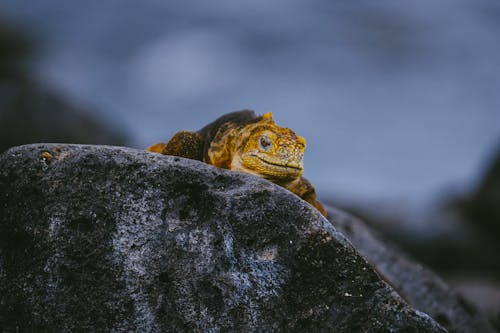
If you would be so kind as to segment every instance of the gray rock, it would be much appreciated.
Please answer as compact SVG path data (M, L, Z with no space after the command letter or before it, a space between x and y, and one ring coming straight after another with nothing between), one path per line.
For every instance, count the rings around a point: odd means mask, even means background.
M446 284L443 280L430 270L413 260L395 246L381 240L380 236L362 221L348 214L333 207L327 207L329 219L336 228L343 233L378 272L381 277L386 281L413 307L430 315L449 331L454 332L474 333L479 332L484 333L496 331L485 315Z
M313 208L290 192L257 177L215 168L199 162L124 148L96 146L35 144L11 149L0 156L0 331L43 331L126 331L149 332L172 331L233 331L438 332L445 332L433 319L411 307L389 287L336 229Z

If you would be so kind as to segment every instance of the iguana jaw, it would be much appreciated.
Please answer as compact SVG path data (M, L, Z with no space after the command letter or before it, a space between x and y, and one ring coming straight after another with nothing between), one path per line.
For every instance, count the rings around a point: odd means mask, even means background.
M276 158L260 153L253 152L253 153L244 154L239 161L233 161L232 169L254 174L261 177L272 180L288 180L295 179L301 176L303 172L303 166L302 161L286 160Z
M293 161L285 161L278 159L272 159L262 154L253 155L268 166L266 167L275 167L291 169L296 170L300 172L303 172L303 165L300 161L300 163Z

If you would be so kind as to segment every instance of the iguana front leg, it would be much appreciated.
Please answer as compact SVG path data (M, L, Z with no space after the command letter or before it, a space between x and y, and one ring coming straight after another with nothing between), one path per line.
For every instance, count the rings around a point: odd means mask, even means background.
M180 131L175 134L167 143L158 143L147 148L148 151L159 153L166 155L170 155L188 158L196 160L203 161L204 157L203 155L204 142L200 134L196 132L186 131Z
M318 200L317 202L316 194L315 190L313 186L305 177L300 177L287 183L281 185L290 191L297 195L320 211L321 214L326 217L327 215L326 211L322 204Z

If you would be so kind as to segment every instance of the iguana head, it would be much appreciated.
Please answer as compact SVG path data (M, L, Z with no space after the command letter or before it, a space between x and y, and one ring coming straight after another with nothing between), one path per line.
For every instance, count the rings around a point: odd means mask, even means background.
M235 140L234 154L231 169L251 173L270 180L281 181L292 180L302 175L303 171L303 157L306 143L304 138L295 134L291 129L278 126L274 123L271 112L260 117L260 120L254 123L246 125L240 129L238 137Z

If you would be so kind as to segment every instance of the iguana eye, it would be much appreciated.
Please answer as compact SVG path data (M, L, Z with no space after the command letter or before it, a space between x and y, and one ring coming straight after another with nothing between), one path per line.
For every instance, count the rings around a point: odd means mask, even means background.
M266 135L262 135L259 141L259 144L262 149L266 151L269 150L272 144L271 140Z

